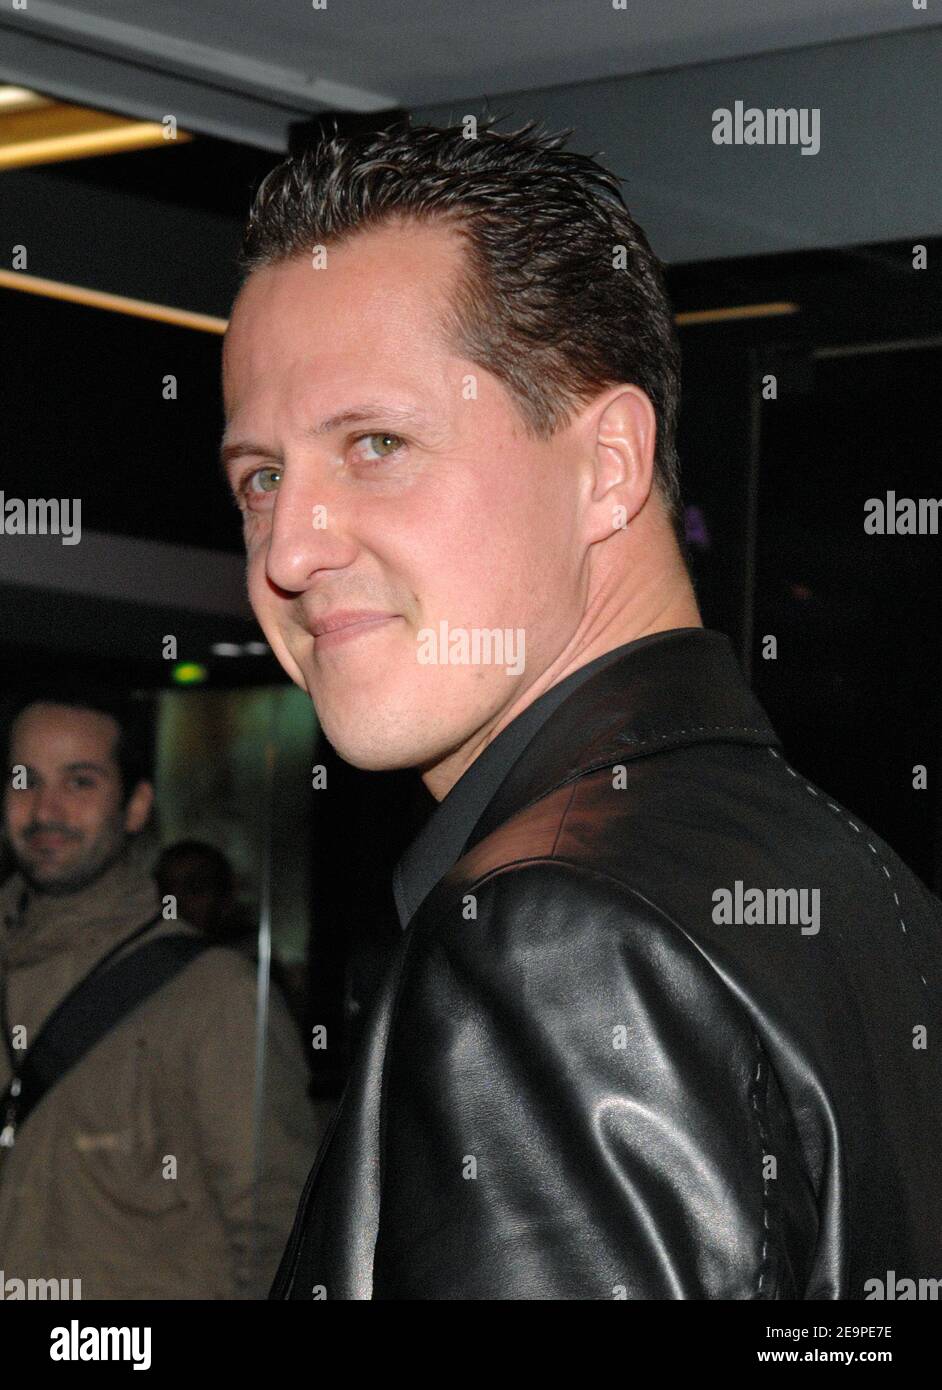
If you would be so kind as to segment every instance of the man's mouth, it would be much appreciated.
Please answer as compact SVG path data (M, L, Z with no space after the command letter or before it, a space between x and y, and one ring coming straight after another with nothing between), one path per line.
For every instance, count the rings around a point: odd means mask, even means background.
M48 853L57 851L73 841L77 837L73 834L57 831L44 831L32 832L26 836L26 844L30 850L41 853Z
M310 628L314 641L315 652L341 644L355 639L372 630L396 620L399 615L374 611L339 610L312 623Z

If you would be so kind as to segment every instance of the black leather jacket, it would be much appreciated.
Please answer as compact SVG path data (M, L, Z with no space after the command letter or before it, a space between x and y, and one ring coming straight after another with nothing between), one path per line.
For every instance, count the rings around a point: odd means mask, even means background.
M686 629L619 660L586 682L552 714L497 792L462 859L426 899L403 937L305 1194L272 1296L297 1298L864 1299L888 1278L942 1278L942 1020L939 1002L942 906L877 835L788 765L767 719L747 688L725 637Z

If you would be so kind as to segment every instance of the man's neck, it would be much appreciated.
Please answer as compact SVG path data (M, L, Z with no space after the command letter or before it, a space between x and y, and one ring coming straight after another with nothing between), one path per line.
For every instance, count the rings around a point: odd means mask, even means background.
M661 631L704 626L691 586L683 585L676 597L642 622L625 622L601 626L594 634L580 633L530 685L459 748L422 772L424 784L437 801L441 801L470 766L505 728L544 693L593 660L630 642Z

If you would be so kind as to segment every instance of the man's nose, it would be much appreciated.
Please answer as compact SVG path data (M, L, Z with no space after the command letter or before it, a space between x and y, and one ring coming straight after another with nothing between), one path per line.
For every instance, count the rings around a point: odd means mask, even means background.
M34 790L32 795L31 816L32 821L41 825L64 824L65 818L61 795L57 788L47 785Z
M290 481L286 476L275 502L266 561L266 572L270 581L285 592L304 592L322 570L345 568L351 561L356 550L347 529L349 507L331 490L303 475Z

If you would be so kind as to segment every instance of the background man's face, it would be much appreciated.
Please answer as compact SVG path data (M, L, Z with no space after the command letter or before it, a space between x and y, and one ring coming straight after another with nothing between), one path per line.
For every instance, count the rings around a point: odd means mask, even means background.
M231 893L220 883L215 866L202 855L195 853L180 853L162 857L154 872L162 895L172 895L177 901L178 916L208 935L223 936L233 905Z
M565 429L545 443L528 437L511 396L489 372L453 355L438 326L461 265L462 242L452 231L412 225L382 227L327 250L327 268L317 269L305 258L256 271L235 305L225 347L227 473L244 506L250 597L267 638L291 678L310 693L327 736L344 759L364 768L424 767L459 749L496 719L561 651L581 616L582 585L577 529L579 481ZM445 621L452 629L508 629L525 632L526 668L509 676L504 665L420 664L420 633ZM342 641L315 635L319 620L339 610L371 610L390 617L346 632Z
M38 702L28 707L15 722L11 731L9 764L4 801L4 829L19 868L34 886L49 893L69 893L94 881L122 851L127 833L140 829L149 807L149 785L142 783L126 807L122 805L121 773L113 754L119 733L115 720L101 712ZM26 770L26 789L13 789L11 768L22 765ZM146 797L146 809L142 817L142 788Z

